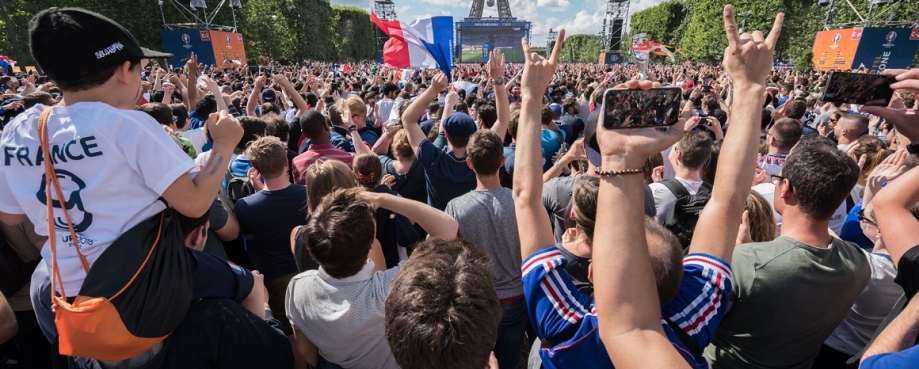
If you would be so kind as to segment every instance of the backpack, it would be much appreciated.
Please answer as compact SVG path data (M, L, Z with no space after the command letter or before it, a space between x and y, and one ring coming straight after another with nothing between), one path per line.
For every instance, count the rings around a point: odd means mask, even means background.
M683 246L684 250L689 247L698 219L699 214L711 198L712 185L704 182L695 195L691 195L677 179L671 179L661 182L677 197L676 201L668 212L662 226L673 232Z
M7 241L4 236L0 233L0 293L6 296L11 296L20 290L30 282L32 273L41 260L36 260L26 263L21 258Z
M224 180L226 184L226 188L227 196L234 205L238 200L256 193L256 192L247 175L239 176L235 175L232 171L232 169L227 169Z

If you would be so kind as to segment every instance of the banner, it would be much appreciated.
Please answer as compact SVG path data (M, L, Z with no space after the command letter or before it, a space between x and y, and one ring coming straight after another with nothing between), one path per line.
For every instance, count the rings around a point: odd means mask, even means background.
M235 33L219 31L210 31L210 36L213 49L213 55L218 67L222 66L224 60L237 60L244 64L246 63L246 54L243 39L243 35L239 33Z
M878 71L886 69L905 68L910 65L919 46L919 29L903 28L851 28L818 32L814 41L812 62L817 70L827 70L838 69L842 70L857 69L862 65L871 70Z
M210 64L214 64L215 61L209 32L206 30L165 30L161 32L165 51L174 55L166 61L174 68L183 67L193 52L197 55L199 63Z

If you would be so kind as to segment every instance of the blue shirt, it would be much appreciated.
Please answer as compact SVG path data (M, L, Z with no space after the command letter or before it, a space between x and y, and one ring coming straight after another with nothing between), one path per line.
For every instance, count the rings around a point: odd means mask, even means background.
M581 369L614 367L599 336L596 308L593 301L579 291L566 271L567 260L557 247L553 246L535 253L522 263L522 279L526 304L530 320L539 338L544 339L558 336L574 325L579 324L577 331L569 340L557 343L554 347L540 349L539 355L546 369L577 368ZM702 347L707 347L726 312L731 288L731 267L722 260L706 254L689 254L684 259L684 272L678 295L671 301L662 307L662 314L679 326ZM663 330L674 347L693 368L709 368L705 358L690 352L682 343L662 317L661 322Z
M545 129L541 131L541 145L543 152L543 157L544 161L543 168L544 172L548 170L553 164L552 158L561 147L561 142L557 139L558 135L554 131ZM560 130L563 142L565 139L565 132Z
M429 119L424 121L420 122L420 127L425 134L426 135L428 135L430 131L433 127L437 120L433 119Z
M355 149L351 140L350 135L347 129L341 127L333 126L331 131L330 138L330 143L334 146L344 151L349 152L355 152ZM362 137L363 140L363 134Z
M189 112L188 116L190 124L189 130L200 128L203 127L206 122L206 119L202 119L198 113L194 110L190 112Z
M855 243L862 248L868 251L874 250L874 243L869 238L865 236L860 223L856 214L862 210L863 202L859 201L848 214L844 222L839 235L840 239L850 242Z
M368 126L358 131L361 138L364 142L372 147L377 142L379 137L370 124Z
M230 162L229 169L234 176L239 177L246 177L249 169L252 167L250 162L247 156L241 155ZM225 192L228 184L225 177L222 182L222 187Z
M901 352L880 354L866 358L859 368L866 369L909 369L919 367L919 346L914 346Z
M419 146L417 153L417 159L424 171L429 205L443 211L451 200L475 189L476 185L476 179L474 171L468 167L465 158L457 158L452 152L445 149L439 149L426 139Z

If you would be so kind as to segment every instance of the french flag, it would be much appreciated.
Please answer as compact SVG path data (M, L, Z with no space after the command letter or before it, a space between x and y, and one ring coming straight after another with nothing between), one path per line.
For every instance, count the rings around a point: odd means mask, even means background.
M383 53L384 64L391 67L405 68L409 67L426 68L436 68L442 70L449 78L450 72L453 68L453 18L449 16L441 16L429 18L419 19L410 24L394 20L380 20L373 11L370 15L372 21L383 33L391 38L384 46Z

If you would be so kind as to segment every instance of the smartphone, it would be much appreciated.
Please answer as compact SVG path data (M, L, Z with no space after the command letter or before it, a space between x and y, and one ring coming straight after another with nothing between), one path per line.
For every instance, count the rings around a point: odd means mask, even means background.
M650 127L668 127L677 123L679 119L682 89L675 87L664 87L647 90L634 90L613 88L605 90L603 103L604 121L603 126L607 129L620 129Z
M896 82L895 76L872 74L843 72L832 71L829 76L822 92L822 100L827 102L848 103L852 103L860 105L879 106L887 106L890 102L893 96L894 90L890 87L892 83Z

